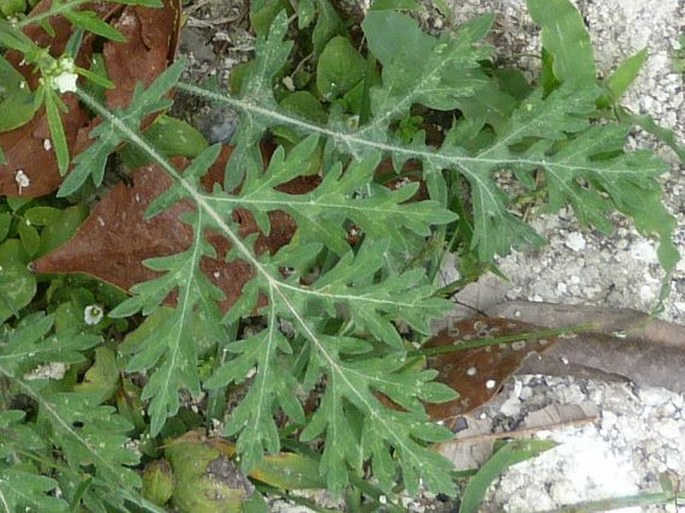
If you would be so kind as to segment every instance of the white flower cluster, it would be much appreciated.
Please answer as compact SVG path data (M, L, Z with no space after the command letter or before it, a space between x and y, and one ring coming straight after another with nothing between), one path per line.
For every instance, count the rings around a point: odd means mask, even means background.
M43 75L41 82L47 86L60 92L60 93L73 92L77 91L77 84L78 76L75 71L76 69L73 58L66 56L61 56Z

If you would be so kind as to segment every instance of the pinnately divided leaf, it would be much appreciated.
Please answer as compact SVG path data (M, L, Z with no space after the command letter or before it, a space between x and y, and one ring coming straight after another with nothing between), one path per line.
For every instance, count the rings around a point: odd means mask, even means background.
M129 106L118 111L116 117L119 125L115 128L112 124L113 117L105 120L91 131L90 136L95 141L74 159L74 167L64 180L58 192L58 196L68 196L80 188L86 180L90 177L95 185L99 186L103 180L107 158L122 142L129 142L134 143L142 138L141 133L141 124L146 116L166 110L173 102L165 96L178 80L184 68L184 62L180 60L166 69L147 89L137 86ZM78 90L80 97L87 105L94 107L96 103L86 91Z
M232 382L241 383L247 375L255 377L248 394L233 412L226 427L228 434L239 433L238 446L247 469L258 461L264 451L275 451L279 447L278 434L273 416L278 405L294 419L302 419L301 406L292 400L292 383L283 380L285 363L278 363L278 352L288 354L292 349L272 319L288 318L310 348L309 383L325 379L327 392L305 433L310 438L326 432L326 447L332 456L324 454L321 471L326 474L329 487L338 491L347 483L346 464L356 467L362 463L364 454L376 456L382 461L384 452L402 449L402 466L406 485L415 491L420 476L437 489L447 492L452 491L448 467L442 459L419 443L427 432L440 439L449 438L449 432L430 423L417 399L447 400L453 395L434 383L432 389L424 383L432 374L417 375L397 361L373 359L357 364L345 361L350 356L370 349L363 339L324 335L315 317L305 317L302 312L327 312L334 317L337 309L346 308L361 332L367 331L375 338L402 352L402 343L390 320L401 318L425 330L429 319L441 316L450 304L434 298L423 273L414 272L375 285L371 278L382 266L387 244L371 245L362 248L356 258L348 253L330 273L308 288L297 287L294 283L273 283L269 290L269 326L254 337L236 343L229 349L239 355L222 367L206 383L206 387L213 388ZM387 407L373 395L373 391L388 392L398 404L411 407L412 411L401 414ZM370 419L355 436L348 431L350 407ZM364 445L373 439L372 450ZM343 400L351 402L345 411Z
M402 320L427 333L429 320L442 316L452 305L435 297L423 270L414 270L379 281L394 241L427 236L426 224L444 224L456 218L433 200L407 203L416 191L415 185L383 192L372 184L374 170L381 156L374 151L345 167L334 163L316 188L304 195L287 195L274 188L299 174L317 144L316 138L307 138L285 155L278 149L268 169L249 169L239 194L230 194L218 188L206 194L196 186L202 166L192 166L182 177L142 141L143 149L162 163L178 181L152 205L153 212L182 199L192 201L197 211L185 219L196 231L193 247L177 255L151 260L145 264L165 274L132 289L135 295L110 313L115 317L141 310L150 313L172 291L178 292L175 313L151 335L127 366L132 371L151 370L142 398L150 399L151 433L159 433L166 418L175 414L179 407L178 394L183 387L197 394L199 385L191 319L204 314L206 324L220 322L205 307L221 298L199 270L199 257L215 255L203 235L208 228L227 237L233 246L228 258L242 258L254 268L254 279L247 284L239 307L245 316L255 308L261 292L269 304L260 310L268 323L262 332L228 347L237 355L217 370L205 385L212 388L253 378L249 392L232 413L226 429L237 436L242 465L248 469L260 460L264 451L275 452L281 446L273 414L280 408L294 421L305 423L302 404L306 396L293 399L292 390L300 388L304 395L318 379L341 384L339 399L347 401L363 415L379 420L365 423L349 449L358 455L345 462L357 469L364 460L358 456L366 453L386 462L394 450L402 451L408 487L416 491L420 477L430 482L438 491L453 491L448 469L439 456L422 446L427 442L421 433L432 432L431 439L449 437L449 431L431 426L423 410L400 415L374 397L373 392L382 388L380 382L392 383L401 378L396 367L358 380L360 372L345 360L366 347L362 335L370 336L387 347L383 351L405 352L393 321ZM257 257L249 239L240 238L231 214L239 207L248 209L268 232L266 213L277 209L289 213L301 225L293 243L278 254ZM298 247L316 248L307 241L310 225L330 225L332 236L322 242L342 257L331 271L307 286L301 283L309 269L303 267ZM309 349L307 386L299 385L283 358L292 351L292 341L280 332L279 320L289 321L299 342ZM385 236L385 243L370 238L355 255L345 239L344 224L351 221L375 237ZM323 330L322 320L337 318L343 310L355 335L351 337ZM341 422L323 430L334 447L349 436ZM322 462L322 468L332 488L340 490L348 479ZM424 393L422 387L403 388L400 404L415 404ZM201 154L197 159L208 167L213 160ZM411 419L412 426L400 430L400 424ZM282 268L294 270L284 277ZM392 234L387 233L387 226L394 226ZM382 425L381 435L372 434Z
M481 42L493 18L486 16L438 38L422 33L414 20L389 10L370 11L363 25L372 62L382 64L381 81L368 86L369 121L346 114L340 105L332 105L325 127L283 111L274 97L274 86L294 44L286 39L289 26L285 11L277 15L267 36L258 36L256 53L238 98L184 84L178 88L235 108L241 116L223 185L206 192L199 183L220 152L218 146L206 148L182 174L139 134L141 119L167 105L162 96L179 81L180 67L172 67L147 90L138 90L130 108L112 114L83 91L80 98L104 120L94 131L95 143L77 158L77 167L64 183L61 194L71 193L90 176L100 184L107 155L123 141L131 142L169 174L175 183L150 204L148 219L182 201L190 207L181 220L194 230L192 244L182 252L144 262L159 277L133 287L131 296L109 314L120 318L139 312L148 317L130 348L126 370L148 376L141 398L148 403L151 436L157 436L180 409L179 393L186 390L197 398L205 388L220 396L228 387L246 385L246 392L225 420L225 435L234 436L243 471L253 469L265 452L278 453L283 435L277 419L307 442L324 443L320 471L331 491L340 492L369 465L380 487L388 493L400 481L413 494L424 483L435 492L455 493L450 464L428 446L453 436L449 430L430 421L422 402L450 400L454 395L406 355L412 343L430 332L430 321L442 317L453 305L438 296L427 274L430 243L443 244L445 227L458 219L449 209L449 192L461 187L470 199L462 220L474 227L469 250L485 263L521 244L540 244L542 238L513 210L511 192L500 186L499 174L508 173L526 190L544 192L550 211L570 204L582 222L609 231L611 209L633 216L640 231L659 234L663 266L675 264L671 218L661 205L656 177L665 170L663 163L647 152L624 153L623 145L629 126L597 123L594 118L602 90L593 84L564 83L550 91L540 88L516 97L500 91L481 63L492 54ZM114 454L112 447L124 441L126 426L106 405L92 405L84 395L59 393L26 384L26 393L39 400L52 433L62 437L69 465L75 457L95 467L101 477L136 486L126 467L136 462L130 453ZM203 257L243 262L252 270L238 300L227 313L218 308L224 294L201 272ZM256 251L257 234L243 237L236 216L249 215L266 236L274 229L270 215L278 210L298 227L289 243L274 253ZM410 117L416 105L435 111L459 112L437 144L419 130L404 141L396 125ZM376 182L377 169L388 158L398 172L411 160L424 182L387 187ZM205 326L224 353L202 382L198 344L197 322ZM266 165L259 144L270 128L287 125L296 136L286 148L277 146ZM483 90L507 104L491 128L488 116L472 107ZM303 194L287 193L281 187L307 174L314 179ZM259 318L249 328L232 335L226 327L250 316ZM217 234L230 246L224 256L211 242ZM49 322L41 321L31 343L47 333ZM100 455L90 451L98 436L104 447ZM18 376L9 363L4 375Z
M53 479L16 468L0 469L0 509L5 512L24 511L48 511L59 513L70 511L69 504L64 500L47 494L58 487L58 483Z
M128 371L137 371L155 368L144 390L142 399L150 399L151 432L155 435L160 431L166 419L176 414L179 407L179 391L187 388L196 398L200 392L200 384L198 372L197 345L192 321L198 316L203 323L219 326L221 318L216 302L223 298L223 294L200 270L200 261L203 255L214 256L214 248L202 240L202 230L197 230L193 246L185 252L168 257L157 258L145 262L153 270L167 272L158 279L135 286L132 291L138 295L123 303L109 314L113 317L127 315L140 309L149 313L173 291L178 290L177 315L168 317L151 332L149 338L140 345L141 349L129 362ZM202 224L202 213L198 213L195 223ZM139 302L140 297L151 298L153 302Z
M18 417L4 411L0 416L0 426L4 430L0 441L0 452L6 459L0 465L0 503L5 511L15 511L14 506L5 509L6 505L20 504L32 511L63 511L66 503L43 494L55 488L55 481L28 473L30 466L20 469L5 465L11 461L23 461L28 464L42 459L41 453L58 451L69 470L59 469L63 479L69 477L74 485L87 473L101 484L92 488L90 493L99 494L98 504L105 500L112 504L122 506L126 498L135 495L135 489L140 486L140 477L131 467L139 463L139 456L126 446L131 425L110 406L102 405L88 393L65 391L53 386L51 380L32 377L25 373L43 365L72 364L83 360L83 351L100 342L99 337L68 332L62 335L49 335L55 318L38 313L25 317L17 328L4 332L0 339L0 376L38 404L38 418L35 424L23 423L23 412ZM18 482L19 477L25 478L23 484ZM65 487L65 481L59 485Z
M397 461L390 456L392 447L401 467L404 483L410 493L416 494L421 480L432 490L453 493L453 482L448 478L451 464L424 444L448 440L451 436L449 432L429 421L422 408L412 399L433 376L426 372L418 374L401 359L392 356L377 360L373 357L358 363L338 363L328 377L327 387L319 408L302 434L303 441L311 440L325 433L325 443L321 469L326 472L328 489L339 491L347 482L346 464L356 468L360 461L371 458L374 473L383 489L389 489L397 479ZM385 407L373 392L392 392L394 400L406 407L408 411L399 411ZM359 433L350 432L355 410L362 413L362 425ZM439 399L447 400L455 394L445 386Z
M416 24L391 11L370 11L364 25L371 50L377 52L383 65L384 84L371 89L373 119L366 125L355 129L339 124L321 127L274 110L263 109L246 100L222 95L184 84L182 89L218 102L228 104L240 111L249 127L259 118L261 126L288 124L300 132L325 136L340 153L358 158L379 152L391 156L397 167L410 158L421 162L433 196L440 200L445 188L443 174L464 177L472 190L474 231L471 247L482 261L489 262L495 255L508 253L512 245L540 245L543 241L537 233L510 211L510 196L493 180L497 172L513 170L523 185L532 185L531 174L539 169L548 176L547 189L553 206L560 207L559 199L570 202L583 221L595 223L605 231L609 229L608 212L611 206L633 217L638 227L648 235L656 234L660 239L660 261L668 272L678 258L671 239L673 219L658 202L659 193L649 198L649 208L641 210L628 198L634 185L650 190L659 190L655 177L664 172L664 164L646 153L626 154L617 147L613 153L600 153L595 143L583 145L589 138L585 131L603 132L616 145L615 130L629 130L630 126L616 123L609 127L594 127L591 122L596 103L602 96L601 89L592 84L569 82L547 95L538 90L520 103L508 123L498 129L497 138L488 146L470 150L448 136L442 146L436 149L417 139L409 146L401 143L389 127L392 121L409 114L409 107L418 102L437 108L459 108L461 102L477 96L487 82L477 62L490 54L489 48L473 46L487 31L487 19L475 21L451 35L437 39L415 33L420 30ZM418 41L414 56L408 45L389 45L375 37L381 32L371 30L391 23L405 27L404 38ZM452 127L463 132L470 120L466 118ZM606 192L611 196L611 204L596 200ZM660 212L656 219L641 217L649 211ZM279 43L270 38L263 43L267 49ZM425 98L442 98L438 104L431 104ZM574 145L574 151L563 149L569 145ZM483 125L475 124L476 131Z

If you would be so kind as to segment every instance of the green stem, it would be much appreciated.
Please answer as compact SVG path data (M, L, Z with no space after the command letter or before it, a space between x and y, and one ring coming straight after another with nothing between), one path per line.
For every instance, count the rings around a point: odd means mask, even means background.
M446 346L428 347L409 352L407 356L411 357L420 356L427 357L490 346L552 337L587 331L595 327L592 323L580 325L557 328L545 329L529 332L520 333L498 337L490 337L477 340L464 340L458 339L452 344Z

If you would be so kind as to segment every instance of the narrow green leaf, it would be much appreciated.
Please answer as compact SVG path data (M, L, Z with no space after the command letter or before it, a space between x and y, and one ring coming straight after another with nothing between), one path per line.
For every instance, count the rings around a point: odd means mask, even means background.
M38 50L37 45L27 36L20 30L16 28L6 20L0 18L0 44L10 49L14 49L24 54L29 54L30 52Z
M75 27L69 38L65 47L63 55L69 56L73 59L76 59L81 47L85 33L84 29L79 27Z
M105 76L91 71L86 69L77 67L76 70L79 75L81 75L91 82L95 86L105 89L115 89L115 84Z
M608 98L601 98L598 102L598 108L606 107L620 99L637 77L648 55L647 48L644 48L621 63L608 79L606 85L612 95Z
M493 455L479 470L469 483L461 498L459 513L477 513L484 498L486 490L493 481L502 475L505 470L515 464L532 458L554 447L557 443L547 440L510 441L498 449Z
M590 38L581 15L573 4L568 0L527 0L528 10L533 20L542 27L542 47L551 57L554 77L559 83L573 82L580 86L594 84L596 80L596 72L594 54Z
M40 18L37 22L43 31L45 31L50 37L54 39L56 36L55 30L49 22L48 18L44 17Z
M98 17L97 13L85 10L83 11L69 10L71 11L64 11L64 15L70 22L76 26L115 42L125 42L126 38L122 33Z
M57 160L59 170L61 175L65 174L69 166L69 151L63 125L59 111L61 102L53 90L47 89L45 96L45 103L46 115L50 132L52 144L54 149Z

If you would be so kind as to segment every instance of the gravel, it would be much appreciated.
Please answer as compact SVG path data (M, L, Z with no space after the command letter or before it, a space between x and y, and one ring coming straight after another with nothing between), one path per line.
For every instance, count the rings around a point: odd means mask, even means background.
M581 228L570 211L565 210L555 215L541 215L532 221L533 226L548 239L550 245L537 251L517 252L499 260L498 265L514 284L508 294L509 298L574 304L579 303L650 310L655 306L663 276L656 260L656 243L637 233L629 221L617 216L618 229L609 237L590 229ZM685 14L685 3L671 0L657 2L642 0L578 0L574 2L583 15L592 38L600 75L607 76L626 58L647 46L649 56L639 77L623 99L623 104L635 113L649 113L660 124L673 130L681 141L685 135L685 112L683 108L683 76L674 70L674 61L680 48L678 43ZM501 59L534 75L540 60L529 55L539 55L539 31L529 18L524 0L459 0L453 7L459 21L464 21L480 13L492 11L497 13L494 39ZM671 171L663 177L666 204L679 221L675 239L681 247L685 240L685 179L671 150L639 130L628 141L628 147L651 147L673 165ZM685 313L685 263L680 262L671 280L672 291L661 317L678 322Z
M571 504L659 490L658 475L665 472L685 477L685 420L682 413L685 397L661 388L637 389L628 385L537 376L518 378L492 416L510 416L503 423L512 425L544 396L544 403L575 404L590 400L598 406L601 413L598 422L580 427L560 428L538 435L556 440L560 445L536 458L513 467L491 486L481 512L533 512L549 510ZM611 237L579 226L571 212L565 210L555 215L541 215L531 222L550 244L536 251L514 252L497 263L512 284L505 296L509 299L632 308L649 312L655 306L664 275L657 262L655 242L638 234L628 220L617 217L618 228ZM589 27L600 72L606 77L622 60L647 46L650 54L638 79L622 101L633 112L651 114L659 124L673 129L681 141L685 133L682 75L673 71L685 10L685 3L672 0L653 2L642 0L579 0L575 2ZM538 52L539 34L527 15L524 0L460 2L453 7L462 19L493 9L498 13L496 40L501 57L532 73L539 61L519 55ZM666 204L679 221L675 239L681 249L685 240L684 205L685 179L672 151L637 130L628 143L629 147L652 147L673 166L663 180ZM671 278L672 289L660 318L681 323L685 312L685 264L680 263ZM623 513L677 511L673 504L617 509Z
M647 387L640 389L625 383L611 383L563 378L524 376L516 379L521 396L528 396L510 422L519 421L544 404L575 405L589 400L598 407L600 414L596 422L574 427L560 427L547 431L540 431L536 437L554 440L558 446L533 459L514 466L490 488L488 498L481 508L482 512L530 513L549 510L570 504L659 491L659 475L666 472L681 476L685 471L685 420L682 409L685 402L683 396L661 389ZM648 506L620 508L621 512L626 513L675 511L671 505Z

